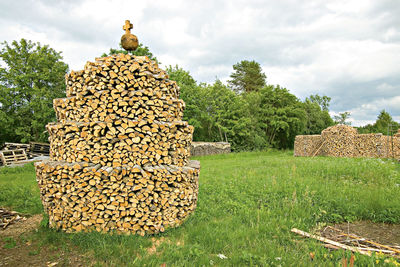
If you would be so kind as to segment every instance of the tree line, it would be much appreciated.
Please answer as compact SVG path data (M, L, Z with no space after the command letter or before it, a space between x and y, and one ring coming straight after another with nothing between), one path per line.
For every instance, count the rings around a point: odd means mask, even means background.
M364 126L360 127L358 127L358 131L360 134L367 133L381 133L384 135L392 135L396 133L397 133L398 129L400 129L400 123L394 121L390 114L384 110L382 110L378 116L376 121L372 124L368 124Z
M187 103L183 118L195 127L193 141L229 141L235 151L264 149L270 147L282 149L292 148L295 136L301 134L318 134L324 129L336 123L345 123L350 114L346 112L333 120L329 114L330 96L311 95L302 101L285 88L278 85L267 84L267 76L262 71L260 64L255 61L244 60L232 66L234 67L227 84L217 79L210 84L196 82L189 72L177 66L166 67L171 80L176 80L181 89L181 98ZM64 75L68 72L68 65L63 62L61 54L48 46L22 39L11 43L3 42L0 52L0 59L3 63L0 67L0 143L11 142L47 141L46 124L56 119L51 103L54 98L65 97ZM381 113L375 124L359 128L360 132L384 131L386 123L396 124L387 112ZM141 44L137 50L130 53L141 56L145 55L158 62L157 58L151 53L148 47ZM121 49L112 49L102 56L118 53L128 53Z
M181 97L186 103L184 118L195 127L194 141L229 141L235 151L246 150L258 150L270 147L279 148L292 148L295 136L299 134L317 134L322 130L334 124L328 110L330 98L325 96L312 95L302 102L287 89L277 85L270 85L266 83L266 76L257 62L244 60L233 66L234 71L231 75L227 85L217 79L213 84L196 83L190 73L177 66L167 68L170 78L176 81L181 89Z

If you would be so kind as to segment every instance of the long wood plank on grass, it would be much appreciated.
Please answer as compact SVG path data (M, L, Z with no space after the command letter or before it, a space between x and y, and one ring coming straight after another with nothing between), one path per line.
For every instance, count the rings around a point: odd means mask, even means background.
M292 228L291 231L292 232L293 232L300 235L318 240L322 242L330 244L340 248L349 250L355 252L365 255L371 256L371 253L369 252L363 251L357 248L346 245L340 243L323 237L305 232L300 230L296 228Z

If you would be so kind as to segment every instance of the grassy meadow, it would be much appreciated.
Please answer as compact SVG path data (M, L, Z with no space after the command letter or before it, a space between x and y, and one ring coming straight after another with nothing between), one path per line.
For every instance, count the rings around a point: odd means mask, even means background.
M32 239L44 246L64 250L76 249L86 257L89 264L97 266L159 266L164 263L168 266L249 266L340 266L343 256L350 258L350 252L327 250L317 241L300 237L290 232L293 227L310 232L314 227L336 222L363 220L392 223L400 223L400 164L391 160L331 158L325 157L305 158L293 157L293 151L270 151L268 152L251 152L199 157L201 164L199 199L196 211L182 226L154 236L125 236L90 233L67 234L47 228L44 221L39 230L31 235ZM0 206L11 207L18 211L31 214L42 212L33 165L17 168L0 168ZM374 266L379 261L374 257L356 255L355 266ZM314 260L310 259L310 251L315 255Z

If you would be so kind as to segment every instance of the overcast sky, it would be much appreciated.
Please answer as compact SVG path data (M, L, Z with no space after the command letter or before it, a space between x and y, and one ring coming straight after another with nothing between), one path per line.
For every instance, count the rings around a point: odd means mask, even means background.
M233 70L232 65L242 60L254 60L260 63L267 77L267 82L285 87L302 100L311 94L327 95L332 98L331 107L332 114L347 111L351 112L352 125L358 126L373 123L382 109L388 111L396 121L400 122L400 0L345 0L341 1L313 0L270 0L184 1L172 0L168 1L76 0L0 0L0 41L5 40L9 42L23 38L49 45L57 51L61 51L65 62L74 70L82 69L86 61L92 61L110 48L117 48L125 19L130 19L134 26L132 31L153 53L165 66L177 64L190 72L197 82L213 83L217 77L225 82Z

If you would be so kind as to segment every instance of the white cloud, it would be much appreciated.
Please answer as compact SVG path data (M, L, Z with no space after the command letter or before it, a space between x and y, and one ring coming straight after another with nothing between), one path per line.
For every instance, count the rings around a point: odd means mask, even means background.
M134 26L133 31L144 44L148 46L165 66L177 64L190 72L198 82L213 82L217 77L226 82L232 70L232 65L244 59L255 60L262 65L270 83L283 85L300 98L315 94L332 96L331 112L351 111L355 125L375 120L380 110L387 108L395 119L400 117L400 110L396 107L400 91L400 15L400 3L396 0L371 1L343 0L328 1L322 0L295 1L291 0L280 1L244 0L220 1L204 0L200 2L179 0L169 1L86 0L56 1L44 0L32 1L13 0L0 2L0 33L3 40L12 41L23 37L49 45L58 51L63 51L64 59L71 69L81 69L85 63L118 45L125 19L130 19Z
M366 103L354 108L349 110L351 114L351 120L355 126L361 126L370 123L374 123L379 114L383 110L389 112L389 114L400 114L400 95L395 97L387 98L383 98L375 100L369 103ZM391 117L395 120L399 120L400 116L396 115Z

